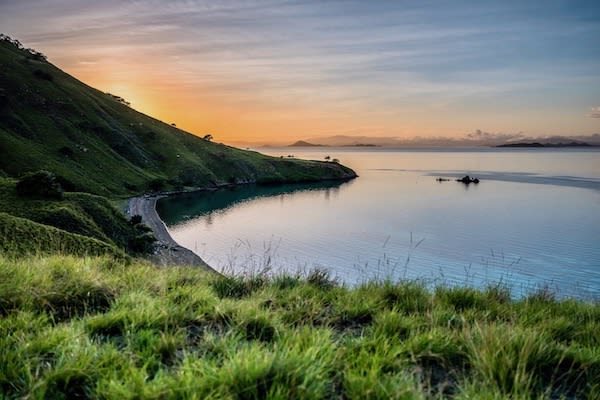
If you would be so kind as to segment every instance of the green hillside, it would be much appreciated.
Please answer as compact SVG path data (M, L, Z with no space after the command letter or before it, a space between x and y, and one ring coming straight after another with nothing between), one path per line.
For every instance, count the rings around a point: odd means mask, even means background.
M104 197L85 193L64 193L60 199L18 195L15 180L8 178L0 178L0 213L4 213L0 223L0 230L3 230L0 247L7 253L18 254L14 249L20 249L25 253L35 253L42 250L46 253L51 253L54 248L58 253L74 254L90 254L117 253L122 255L124 251L131 254L144 252L143 240L149 233L144 225L132 223ZM91 247L89 252L84 252L85 246Z
M336 163L275 158L210 142L140 113L129 107L113 96L103 93L84 84L47 62L41 54L28 50L3 35L0 42L0 175L17 177L26 172L44 169L58 174L65 190L88 192L114 198L154 190L178 189L236 182L252 182L267 183L313 181L327 179L346 179L356 176L352 170Z
M40 254L70 254L83 256L90 255L107 255L122 259L127 258L124 252L109 243L42 224L23 218L15 217L0 211L0 254L13 258L19 258L25 255Z

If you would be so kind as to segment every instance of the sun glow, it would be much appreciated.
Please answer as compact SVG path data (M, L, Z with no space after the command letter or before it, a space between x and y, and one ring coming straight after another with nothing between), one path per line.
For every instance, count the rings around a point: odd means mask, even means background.
M93 87L125 98L137 110L202 136L207 131L219 141L234 141L290 143L299 139L339 135L391 137L463 137L477 130L505 134L524 132L531 136L558 135L589 135L600 131L600 119L588 110L598 105L599 78L595 38L600 34L600 26L592 16L598 10L573 7L558 2L547 6L540 16L536 2L500 3L494 7L446 6L429 7L418 2L396 5L392 1L374 8L369 2L338 3L320 2L282 3L267 7L257 4L187 2L151 3L146 1L126 2L117 7L109 2L96 2L92 5L80 0L65 0L48 7L32 7L25 2L0 2L0 16L12 15L2 20L3 30L29 46L42 49L50 61ZM535 58L528 56L536 48Z

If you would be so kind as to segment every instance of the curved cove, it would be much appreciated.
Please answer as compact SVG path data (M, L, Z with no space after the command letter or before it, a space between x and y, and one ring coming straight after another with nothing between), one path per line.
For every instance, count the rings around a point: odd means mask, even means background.
M512 180L510 171L500 171L505 179L483 179L479 185L465 185L455 182L438 182L425 171L407 170L405 158L399 157L395 167L387 156L385 166L377 168L378 155L354 152L349 165L356 169L361 178L341 184L332 182L319 184L270 186L246 186L211 192L201 192L159 200L158 210L176 241L198 254L212 266L226 272L310 270L315 267L326 268L346 283L353 284L374 278L407 279L423 279L430 284L469 285L480 287L499 282L510 286L516 297L545 286L565 297L600 298L600 249L597 245L600 234L600 192L591 188L524 181L517 172ZM577 180L577 172L574 166L568 173ZM582 175L587 180L596 179L588 172ZM452 174L451 164L443 172Z

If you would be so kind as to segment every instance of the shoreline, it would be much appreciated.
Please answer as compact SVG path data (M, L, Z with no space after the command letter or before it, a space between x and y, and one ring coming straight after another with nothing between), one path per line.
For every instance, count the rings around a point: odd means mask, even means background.
M240 182L238 183L228 183L218 184L213 187L200 187L176 191L162 192L137 196L129 198L126 210L126 214L130 217L134 215L140 215L142 218L142 222L150 227L157 241L155 245L155 253L147 258L155 264L161 266L167 266L171 265L200 267L210 272L221 275L222 274L205 262L202 258L189 249L178 244L172 237L168 231L165 224L156 211L156 205L158 200L165 197L204 191L215 191L221 189L234 187L251 184L256 184L256 182ZM355 179L358 175L350 178L334 180L344 181ZM332 180L334 179L324 179L322 181Z
M133 197L128 200L127 212L129 216L138 215L142 216L142 222L150 227L157 241L155 245L155 252L148 257L153 263L162 266L176 265L177 266L190 266L203 268L207 271L219 274L220 273L206 263L202 258L190 250L178 244L169 233L164 223L156 210L156 204L159 199L168 196L168 194L149 195Z

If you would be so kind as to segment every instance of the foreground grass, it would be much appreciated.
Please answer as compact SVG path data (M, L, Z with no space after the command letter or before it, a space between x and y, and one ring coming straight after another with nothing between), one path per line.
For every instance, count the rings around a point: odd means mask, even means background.
M502 287L483 290L440 288L431 293L418 283L373 282L354 289L342 287L318 271L303 277L294 276L233 278L210 275L198 270L182 268L159 269L143 263L124 264L109 258L52 258L0 259L0 398L320 398L548 398L600 398L600 305L572 301L559 301L542 291L515 303Z

